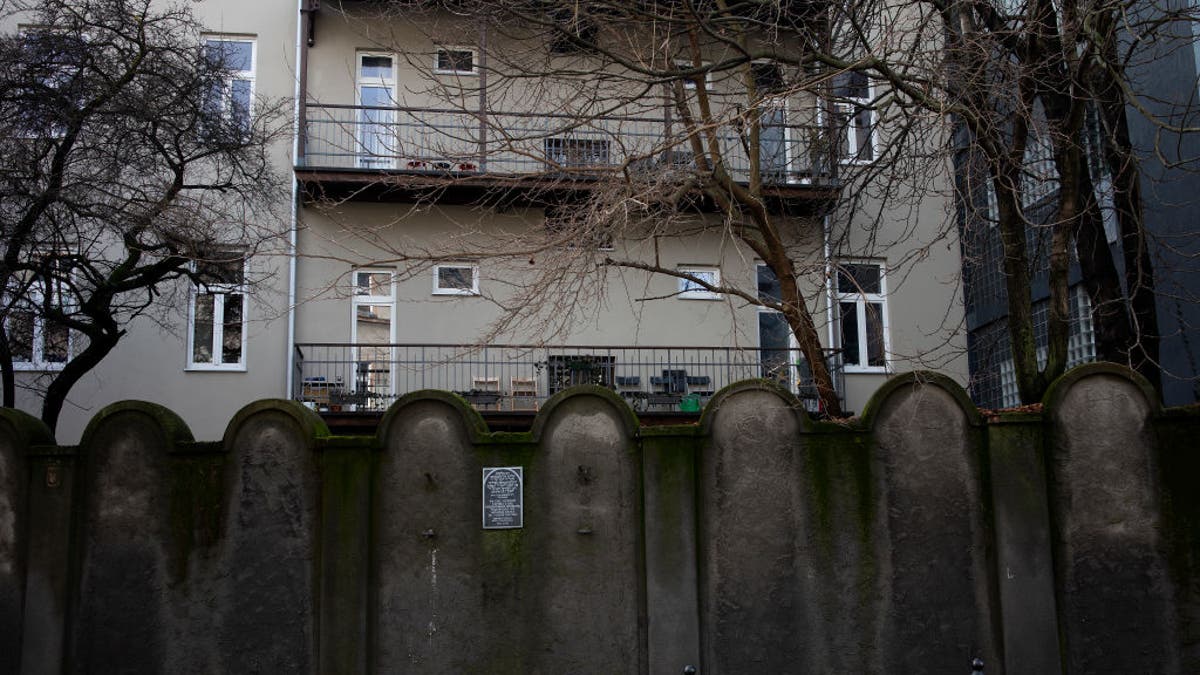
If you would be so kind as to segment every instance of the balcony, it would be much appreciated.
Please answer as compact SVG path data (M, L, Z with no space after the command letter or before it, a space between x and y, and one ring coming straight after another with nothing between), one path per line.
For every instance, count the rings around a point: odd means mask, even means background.
M685 171L694 166L691 155L669 118L606 116L582 119L566 115L532 113L480 112L424 108L308 104L305 108L301 149L295 172L309 194L355 195L364 199L403 199L436 188L440 199L453 199L456 191L469 198L495 188L591 190L613 176ZM829 148L816 127L789 124L780 117L779 123L763 125L759 163L766 197L784 199L828 199L836 186L835 163L828 161ZM744 183L750 180L750 162L746 139L731 127L720 135L722 155L733 178Z
M642 416L694 414L721 388L741 380L767 377L797 395L811 415L821 414L817 392L799 350L719 347L649 347L399 344L297 343L294 399L324 413L380 413L406 393L424 389L455 391L483 413L534 413L556 392L575 385L592 384L612 389ZM830 350L826 357L840 397L844 397L844 380L839 353Z

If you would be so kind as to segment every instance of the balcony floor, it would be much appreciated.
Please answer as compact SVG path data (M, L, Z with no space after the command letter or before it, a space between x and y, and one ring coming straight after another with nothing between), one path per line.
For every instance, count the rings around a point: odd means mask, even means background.
M519 176L479 173L352 169L328 169L295 167L295 175L306 203L325 200L377 203L406 203L432 201L448 205L490 204L512 206L541 206L563 202L571 197L603 189L609 184L605 178L592 175L532 174ZM796 216L820 215L837 199L841 188L830 184L781 183L762 187L762 191L771 211ZM702 199L697 206L704 211L719 211L717 206Z

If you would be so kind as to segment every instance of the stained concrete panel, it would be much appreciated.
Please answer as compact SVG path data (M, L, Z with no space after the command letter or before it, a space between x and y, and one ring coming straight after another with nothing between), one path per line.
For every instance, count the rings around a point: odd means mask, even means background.
M82 520L79 530L79 573L71 639L69 669L86 673L104 664L112 664L125 672L159 672L164 670L168 647L165 627L170 600L166 543L169 537L166 436L154 417L139 411L125 411L104 418L82 449L86 471L81 497Z
M480 468L459 410L442 400L422 400L406 406L394 420L386 436L375 479L374 557L374 614L376 621L373 664L376 672L441 673L472 673L503 653L512 639L513 624L523 620L520 600L511 594L511 582L503 589L486 587L480 523Z
M643 673L645 661L641 551L640 458L617 409L610 402L591 395L570 396L551 411L526 477L529 493L526 539L533 550L526 599L538 622L527 643L531 672L558 673L574 672Z
M774 391L746 390L718 400L711 427L711 441L700 459L699 517L701 536L701 620L705 661L702 673L795 672L805 658L806 639L812 628L809 615L810 581L804 577L798 517L801 506L798 453L802 451L797 415Z
M243 673L301 673L314 671L314 562L318 483L315 458L308 439L294 417L280 410L268 409L245 418L231 434L227 518L219 565L219 639L220 671Z
M1073 382L1052 408L1054 453L1052 458L1053 512L1057 527L1056 561L1065 656L1069 671L1093 673L1178 672L1175 621L1171 600L1173 592L1165 561L1161 531L1157 458L1149 428L1151 408L1141 389L1128 379L1105 373L1087 376Z
M24 600L28 517L27 505L28 493L29 467L25 457L26 445L17 428L6 419L0 417L0 673L17 672L20 663L22 640L22 617Z
M992 593L989 556L991 537L984 501L979 441L956 397L936 384L912 383L893 390L881 406L875 420L876 454L886 477L886 509L890 548L882 578L886 624L881 635L886 669L901 672L956 672L965 669L974 657L982 657L989 666L989 673L1002 671L998 659L997 628L992 623Z

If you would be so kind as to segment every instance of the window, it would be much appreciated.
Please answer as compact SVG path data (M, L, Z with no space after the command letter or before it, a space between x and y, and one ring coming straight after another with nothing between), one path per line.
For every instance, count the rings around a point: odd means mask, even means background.
M837 318L842 355L848 371L883 371L887 364L887 314L886 310L884 268L882 264L870 262L841 263L837 269L834 280L834 300L837 304Z
M985 197L985 209L984 216L988 226L995 227L999 222L999 213L997 195L992 181L989 177L984 179Z
M559 168L601 166L608 165L610 160L609 141L604 139L572 138L565 138L558 137L544 139L544 146L546 157L552 168Z
M233 38L217 36L204 38L204 56L209 63L223 71L223 77L216 85L208 101L208 106L213 114L227 123L232 129L244 134L249 133L254 89L255 45L254 40L243 38Z
M352 389L359 397L354 405L383 406L393 393L392 361L393 355L390 345L394 341L395 323L395 296L393 291L394 271L387 269L357 269L352 271L352 328L351 339L354 346L352 353L353 366Z
M1054 160L1054 150L1050 127L1040 102L1035 102L1028 132L1022 167L1021 182L1021 208L1029 208L1057 192L1059 185L1059 177Z
M470 48L450 47L443 47L436 50L435 57L434 72L440 74L471 75L477 75L477 68L475 50Z
M760 96L766 96L777 95L785 92L787 88L780 65L773 62L753 62L751 66L751 72L757 92Z
M358 96L360 108L358 121L359 165L365 168L393 168L397 154L396 142L393 137L395 121L396 89L393 57L389 55L358 54Z
M433 267L433 295L479 295L479 270L477 265L469 264L440 264Z
M66 122L71 112L78 108L82 91L80 77L89 50L86 36L52 28L33 26L21 26L20 31L22 54L19 65L23 72L13 77L14 97L18 102L22 117L15 129L21 136L31 138L60 138L66 133Z
M193 268L195 274L189 311L188 350L188 368L198 370L245 370L247 295L245 289L245 257L239 252L225 252L208 259L196 261Z
M693 299L716 300L723 298L721 294L709 290L692 279L678 278L678 297L682 299ZM715 267L679 267L678 272L687 274L712 286L720 286L720 269Z
M1095 335L1092 317L1092 305L1084 285L1079 285L1074 289L1071 307L1071 324L1069 333L1067 359L1066 367L1069 369L1081 364L1096 361L1096 354Z
M811 378L805 378L800 366L801 360L794 337L784 315L777 310L759 306L757 314L760 376L773 381L795 393L801 393L802 388L811 386ZM756 270L757 280L757 295L759 299L768 302L781 302L782 292L780 283L774 272L768 265L759 263ZM809 408L813 413L816 409Z
M678 70L692 70L695 66L692 60L677 60L673 63ZM696 80L691 77L682 79L685 90L696 90ZM703 77L706 89L710 89L712 82L712 75L711 71L705 70ZM702 62L700 68L708 68L710 64L707 62Z
M835 76L833 83L833 91L836 101L834 107L835 127L840 133L838 157L843 161L871 161L875 159L874 136L874 112L871 106L872 97L871 86L866 74L857 72L843 72Z
M60 370L70 358L73 342L71 330L48 319L43 307L61 307L71 297L65 281L59 278L46 279L41 276L30 284L8 310L5 326L15 370Z

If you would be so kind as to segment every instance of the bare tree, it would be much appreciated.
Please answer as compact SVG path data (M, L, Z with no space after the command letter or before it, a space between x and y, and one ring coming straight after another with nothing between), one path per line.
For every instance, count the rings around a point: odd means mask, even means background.
M973 164L995 195L1003 249L1011 344L1022 402L1035 402L1065 367L1068 337L1068 274L1077 259L1092 301L1100 358L1130 363L1156 382L1158 375L1153 280L1139 194L1138 154L1129 139L1126 111L1143 97L1128 77L1130 62L1143 54L1129 40L1165 39L1190 46L1189 15L1138 0L1000 3L989 0L906 2L863 0L834 4L708 0L637 2L513 0L494 2L392 2L378 7L383 16L411 18L400 25L361 9L349 19L370 21L380 49L401 55L411 71L430 75L381 96L347 137L357 156L438 157L434 166L410 161L412 173L442 173L445 186L473 181L475 171L515 178L494 183L488 198L501 203L522 175L539 174L543 202L557 206L553 227L535 236L463 238L444 248L398 247L381 237L372 242L413 271L434 261L463 256L539 261L568 244L575 248L526 274L504 304L507 322L559 316L589 287L579 280L617 268L679 277L691 286L781 312L805 356L826 411L841 411L819 342L815 310L825 283L861 284L850 269L836 269L830 251L863 255L886 248L897 267L931 253L930 237L910 240L920 203L952 186L950 125L965 127ZM580 242L608 241L655 242L664 237L687 238L703 232L735 243L768 266L780 285L777 296L665 266L643 246L630 256L621 247L598 256ZM434 136L392 136L408 115L428 114L413 100L458 112L457 131ZM1034 328L1032 275L1045 260L1050 300L1046 362L1040 366ZM444 44L448 26L459 33L482 25L476 51L439 50L434 63L423 43ZM1121 267L1105 239L1102 201L1111 200L1121 234ZM1047 257L1030 254L1026 241L1030 227L1051 233ZM428 31L421 40L386 33L388 25ZM948 217L932 240L953 239L956 224ZM512 110L530 110L550 110L533 124ZM478 77L433 77L464 66ZM1157 120L1165 131L1188 130L1174 118ZM1050 215L1035 215L1029 205L1039 198ZM801 206L793 198L802 184L809 200ZM384 183L403 188L404 177L390 176Z
M201 43L201 28L183 5L163 7L148 0L41 0L14 5L26 28L0 38L0 224L3 234L0 286L3 290L3 319L0 323L0 362L5 406L13 406L17 385L36 387L43 393L42 419L53 429L71 388L114 349L132 320L162 311L185 278L203 286L228 281L228 273L273 236L261 223L279 201L282 179L271 170L270 144L281 132L281 106L254 99L231 79L240 56L220 42ZM22 380L16 365L32 365L42 372Z

